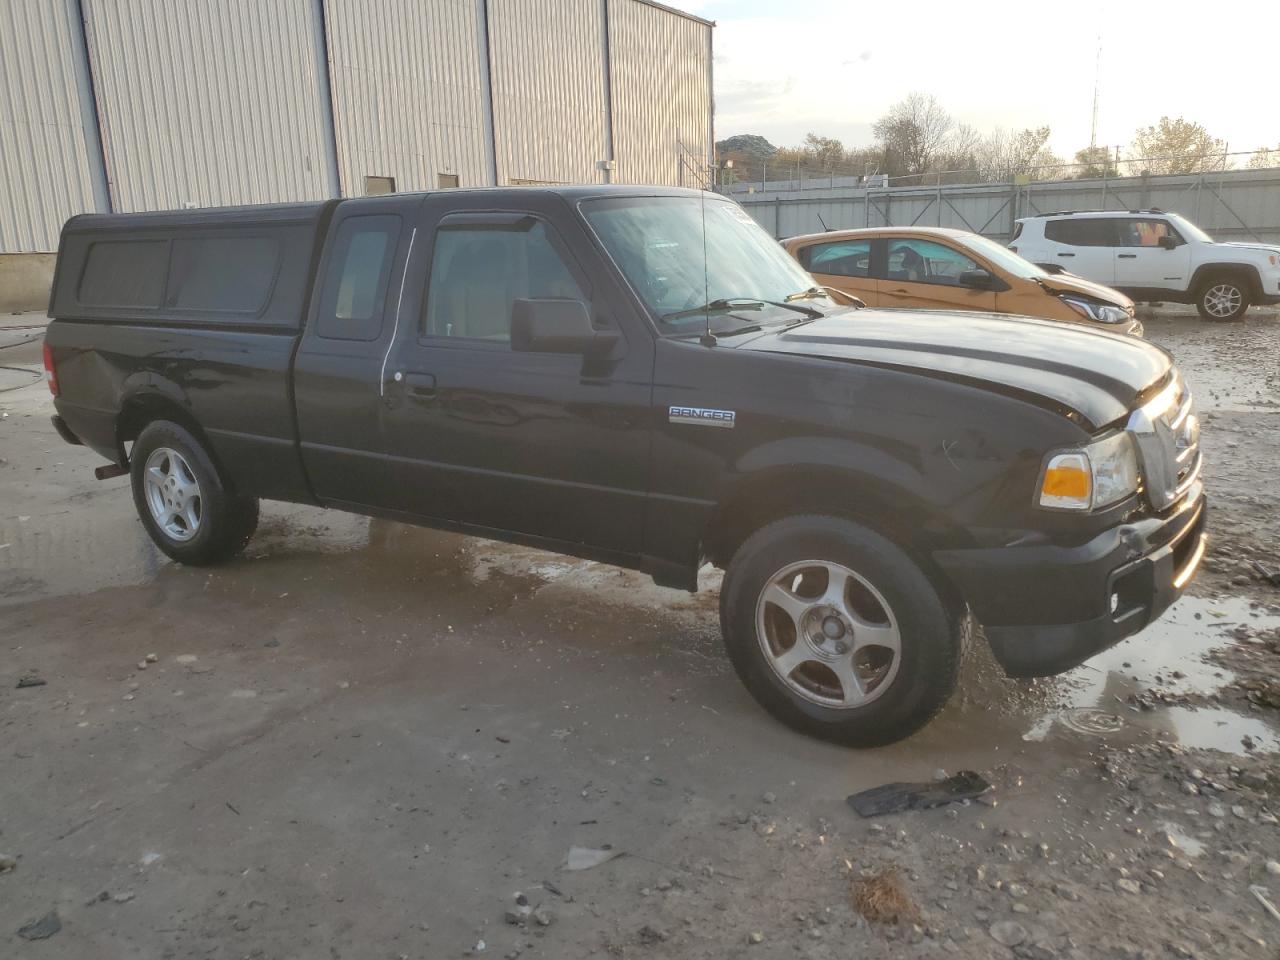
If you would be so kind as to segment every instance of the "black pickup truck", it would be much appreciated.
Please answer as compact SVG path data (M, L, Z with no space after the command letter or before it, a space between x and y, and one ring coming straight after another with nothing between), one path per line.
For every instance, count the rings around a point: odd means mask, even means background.
M853 746L891 742L922 726L951 695L972 614L1005 670L1018 677L1059 673L1149 624L1180 594L1203 556L1205 515L1198 427L1189 391L1167 353L1141 340L1051 322L980 315L872 310L836 302L734 203L712 194L659 188L582 187L455 191L291 205L72 218L62 233L45 347L58 433L109 458L100 475L130 473L140 520L161 550L184 564L214 563L236 554L254 533L260 498L313 504L468 532L647 571L661 584L693 590L705 562L724 568L720 620L729 656L751 694L785 723Z

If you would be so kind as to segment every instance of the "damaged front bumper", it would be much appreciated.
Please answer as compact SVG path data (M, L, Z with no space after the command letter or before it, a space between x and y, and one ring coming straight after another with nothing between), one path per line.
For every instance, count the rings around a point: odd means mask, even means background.
M1207 503L1199 481L1169 514L1113 527L1083 545L1066 547L1047 544L939 551L933 557L962 592L985 632L996 659L1011 677L1049 676L1068 670L1152 623L1179 597L1193 577L1205 552Z

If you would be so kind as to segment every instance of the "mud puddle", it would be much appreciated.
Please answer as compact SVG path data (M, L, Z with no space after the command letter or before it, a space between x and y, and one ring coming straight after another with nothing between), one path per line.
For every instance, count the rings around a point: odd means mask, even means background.
M1239 754L1247 752L1245 737L1256 751L1280 752L1280 729L1256 715L1245 715L1215 704L1214 694L1235 678L1227 669L1204 661L1204 654L1234 642L1226 632L1240 623L1256 628L1280 627L1280 616L1260 612L1242 598L1209 599L1186 596L1143 633L1111 648L1055 681L1059 702L1036 715L1022 739L1036 743L1066 733L1126 741L1152 738L1186 747L1213 749Z

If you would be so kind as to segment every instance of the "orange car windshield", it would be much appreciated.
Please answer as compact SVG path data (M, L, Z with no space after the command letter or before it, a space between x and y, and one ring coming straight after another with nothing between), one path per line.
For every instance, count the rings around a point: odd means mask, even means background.
M976 235L964 238L962 243L970 249L1006 272L1023 279L1030 279L1049 276L1046 271L998 243L987 238Z

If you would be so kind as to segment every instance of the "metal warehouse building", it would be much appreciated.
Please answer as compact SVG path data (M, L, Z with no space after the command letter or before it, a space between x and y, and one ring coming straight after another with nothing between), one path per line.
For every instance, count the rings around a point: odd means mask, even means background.
M299 200L456 186L594 182L699 184L712 150L711 23L649 0L0 0L0 311L43 306L61 226L72 214Z

